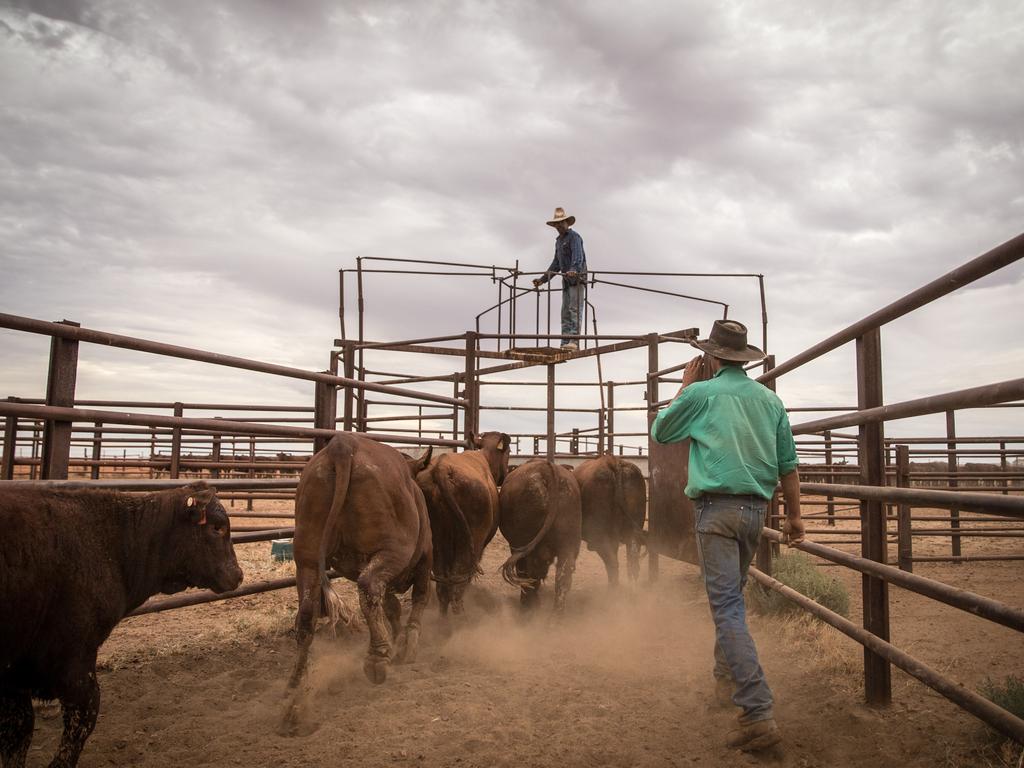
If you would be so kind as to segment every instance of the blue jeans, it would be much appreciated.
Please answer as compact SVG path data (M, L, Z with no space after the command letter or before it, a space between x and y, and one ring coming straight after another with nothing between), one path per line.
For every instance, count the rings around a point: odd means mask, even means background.
M714 676L734 681L733 703L742 708L740 723L747 724L772 718L773 698L758 659L756 648L747 626L743 593L750 564L756 552L765 518L767 501L757 496L731 496L714 494L703 496L696 500L696 536L703 577L716 630L715 661Z
M585 284L582 279L575 285L571 285L563 278L561 313L561 332L563 336L579 336L579 322L580 310L585 294ZM562 345L567 342L575 339L562 339Z

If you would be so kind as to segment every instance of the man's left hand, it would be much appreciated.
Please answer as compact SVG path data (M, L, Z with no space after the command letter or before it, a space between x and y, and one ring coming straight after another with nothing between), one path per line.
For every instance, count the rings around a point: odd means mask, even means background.
M788 517L783 524L782 531L783 543L792 546L805 540L805 528L801 518L790 519Z

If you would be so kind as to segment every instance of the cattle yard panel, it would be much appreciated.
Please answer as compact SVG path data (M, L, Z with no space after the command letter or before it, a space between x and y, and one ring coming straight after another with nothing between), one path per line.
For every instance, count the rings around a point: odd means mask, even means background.
M200 440L211 440L211 462L200 462L203 468L219 472L224 469L249 471L248 479L217 478L219 489L250 491L247 500L251 505L253 489L294 489L299 479L255 479L257 435L282 440L326 441L337 432L336 395L339 385L362 396L368 391L408 399L417 403L466 409L466 399L361 381L336 375L337 356L332 353L332 369L321 373L276 365L83 328L70 322L53 323L0 313L0 327L52 336L46 397L42 404L10 398L0 403L0 416L5 416L3 477L10 483L25 484L35 482L13 480L20 419L33 424L31 477L35 476L36 462L46 483L83 487L66 480L71 461L71 447L76 423L92 423L90 441L94 458L80 462L95 469L103 433L129 426L137 437L143 429L154 447L157 429L170 437L171 450L166 485L181 486L182 445L198 433ZM312 426L298 426L223 418L208 419L184 416L184 403L169 404L173 415L77 408L74 396L79 343L83 341L315 382ZM465 445L461 440L375 433L368 437L389 443L451 447ZM248 441L248 464L244 469L219 460L225 435L233 441L243 435ZM231 538L239 544L291 535L290 527L245 531L242 526ZM89 480L89 487L112 487L131 492L161 486L161 481L135 479L127 481ZM284 587L265 584L244 585L238 595ZM188 605L213 600L212 592L188 595ZM37 452L36 422L43 424L41 451ZM139 408L153 407L153 403L134 403ZM258 406L238 406L239 410Z
M930 414L947 414L953 410L1013 402L1024 398L1024 379L1015 379L885 406L882 395L881 326L1024 257L1024 235L1020 235L896 301L766 372L758 379L764 383L792 371L849 342L856 341L858 408L843 414L792 425L794 435L819 435L837 429L857 426L859 484L801 483L803 493L858 500L861 524L862 558L855 565L836 550L813 543L797 544L798 548L828 559L862 571L863 629L825 617L826 611L796 595L755 568L752 576L764 585L786 594L865 646L864 685L868 703L885 704L891 700L890 666L899 654L888 642L889 609L887 585L891 582L934 599L923 584L901 570L887 565L885 504L911 504L951 510L951 528L956 528L954 510L978 512L1024 520L1024 497L991 493L886 486L884 426L885 421ZM1024 721L989 703L980 707L977 696L961 696L958 685L902 654L901 667L1009 737L1024 743ZM983 600L971 595L961 607L980 615ZM947 416L947 450L955 457L956 439ZM1022 614L1006 606L999 605L999 611ZM1021 631L1020 615L1012 627ZM951 475L958 467L950 461Z

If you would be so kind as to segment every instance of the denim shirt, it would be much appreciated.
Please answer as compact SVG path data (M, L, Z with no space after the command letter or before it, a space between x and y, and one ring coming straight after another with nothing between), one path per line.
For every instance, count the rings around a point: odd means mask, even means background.
M554 257L547 271L553 273L564 273L572 271L579 273L580 281L584 280L587 267L582 237L572 229L568 229L565 233L556 237ZM577 281L569 284L576 284ZM568 282L568 278L563 278Z

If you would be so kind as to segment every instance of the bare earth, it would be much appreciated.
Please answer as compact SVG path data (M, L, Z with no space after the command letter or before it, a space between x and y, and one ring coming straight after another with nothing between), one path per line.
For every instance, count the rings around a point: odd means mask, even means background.
M565 618L553 620L548 600L532 620L520 616L517 593L495 572L509 551L499 536L484 555L484 574L474 585L465 616L447 632L433 606L428 611L418 661L393 668L386 683L375 687L364 678L365 630L333 638L324 631L316 641L301 736L276 735L294 643L288 634L296 602L291 590L125 620L100 651L101 715L79 765L89 768L111 765L361 766L739 766L764 764L789 768L1002 765L997 753L979 750L985 730L975 719L894 667L894 705L877 711L862 705L861 646L816 622L752 616L751 625L776 702L776 715L785 738L783 748L757 758L730 751L723 744L735 713L710 707L713 631L697 568L662 558L660 580L625 586L610 594L599 558L583 548ZM987 677L997 680L1024 672L1020 634L894 588L891 592L893 643L974 690ZM918 564L915 571L1024 608L1019 563ZM37 704L36 733L28 764L46 765L55 748L62 722L56 704ZM237 547L248 581L289 575L293 565L271 563L269 542ZM1023 552L1020 539L965 539L965 553ZM859 622L860 575L829 567L851 589L851 616ZM914 540L919 553L948 553L948 539ZM262 502L256 509L287 509L283 502ZM1002 759L1017 761L1007 748Z

